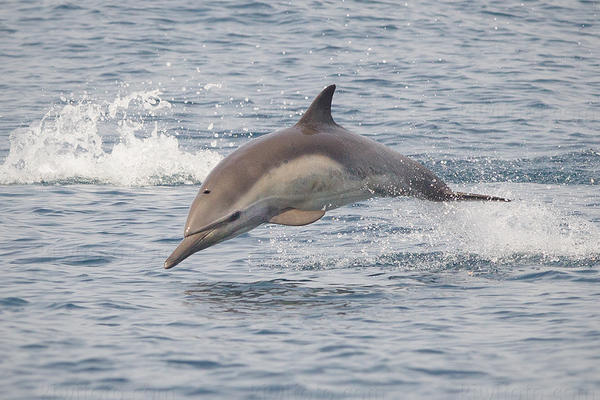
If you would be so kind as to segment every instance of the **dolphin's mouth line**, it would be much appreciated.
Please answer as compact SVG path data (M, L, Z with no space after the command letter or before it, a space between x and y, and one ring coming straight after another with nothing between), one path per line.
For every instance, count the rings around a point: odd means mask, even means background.
M186 238L208 231L207 234L214 230L220 226L224 225L224 224L232 222L240 218L241 212L237 211L233 213L221 218L214 222L204 226L192 232L185 235Z
M184 239L190 238L194 237L194 239L198 240L197 236L201 235L203 236L199 238L199 240L203 240L209 234L214 230L212 229L207 229L209 230L204 230L192 233L185 236Z
M214 231L214 229L210 229L208 230L200 231L187 236L185 237L189 237L202 236L198 239L199 238L194 238L197 240L203 240L207 236Z

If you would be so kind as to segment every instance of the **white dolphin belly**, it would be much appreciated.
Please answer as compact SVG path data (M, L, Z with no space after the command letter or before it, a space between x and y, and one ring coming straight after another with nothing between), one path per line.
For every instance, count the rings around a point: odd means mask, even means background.
M269 171L260 178L245 195L238 200L239 205L267 202L280 203L286 208L291 207L303 210L326 210L336 208L354 202L366 199L372 196L367 187L366 182L350 175L346 170L343 165L326 156L318 154L312 154L303 156L288 161Z

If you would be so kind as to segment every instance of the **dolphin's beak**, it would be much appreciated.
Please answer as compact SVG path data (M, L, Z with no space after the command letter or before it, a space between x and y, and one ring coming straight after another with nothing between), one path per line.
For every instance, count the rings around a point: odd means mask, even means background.
M239 218L243 215L239 210L231 214L226 216L187 235L167 259L164 264L164 269L170 269L194 253L212 246L225 240L227 240L246 232L266 221L265 218L260 214L252 218Z
M164 269L170 269L194 253L209 246L202 240L214 230L208 230L185 237L164 263Z

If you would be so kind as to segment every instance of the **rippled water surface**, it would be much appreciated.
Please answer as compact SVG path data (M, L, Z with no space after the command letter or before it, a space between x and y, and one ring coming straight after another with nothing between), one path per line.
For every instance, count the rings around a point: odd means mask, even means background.
M599 2L383 2L344 1L328 2L123 2L6 1L0 11L0 188L0 397L17 399L336 398L595 399L600 397L600 26ZM324 85L337 84L333 107L334 120L354 132L368 136L424 163L456 189L505 196L513 203L432 203L411 198L375 199L333 210L315 224L301 227L267 225L196 254L168 272L161 265L180 240L188 208L206 174L227 154L250 139L295 123Z

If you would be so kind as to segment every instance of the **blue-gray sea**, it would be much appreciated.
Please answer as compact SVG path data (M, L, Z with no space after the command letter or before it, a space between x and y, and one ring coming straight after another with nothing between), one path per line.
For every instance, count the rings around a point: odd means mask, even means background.
M0 10L0 393L1 399L413 399L600 399L600 1L417 2L373 1L113 1L3 0ZM511 203L434 203L412 198L379 198L335 209L313 225L298 227L267 225L193 255L170 271L162 263L180 241L189 206L206 174L229 152L254 138L294 124L323 87L335 83L333 118L345 128L389 146L429 167L454 189L510 197Z

